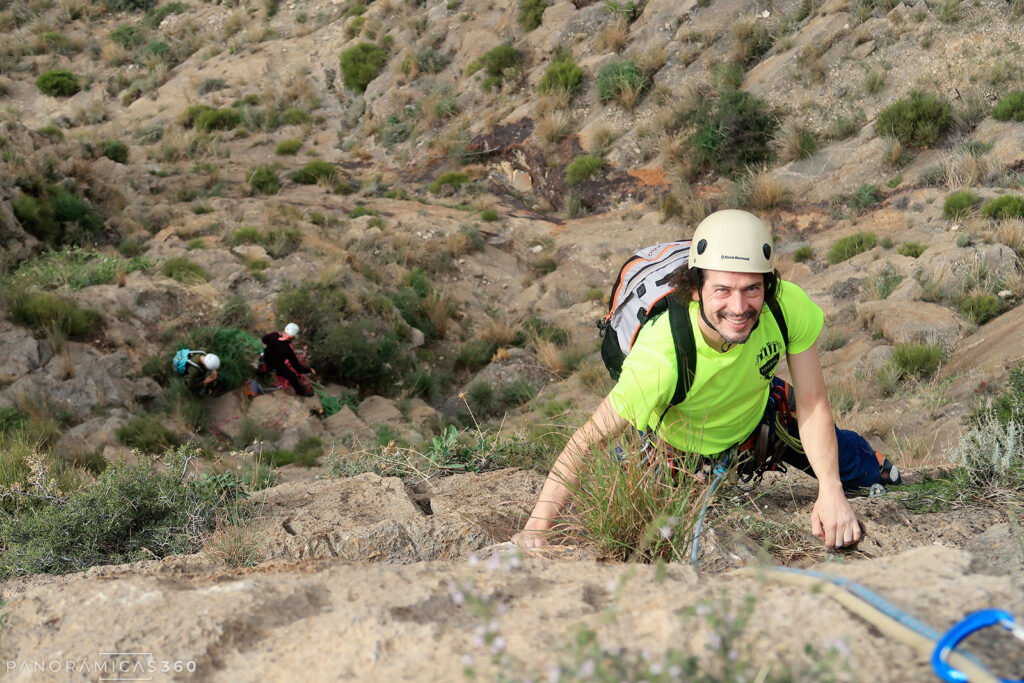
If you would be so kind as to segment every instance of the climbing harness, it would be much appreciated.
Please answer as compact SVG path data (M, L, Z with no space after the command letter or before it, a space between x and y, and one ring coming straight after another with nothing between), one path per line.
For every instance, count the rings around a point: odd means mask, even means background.
M939 678L949 683L966 683L969 679L967 674L950 666L947 660L955 647L968 636L978 630L998 624L1008 631L1016 638L1024 640L1024 627L1017 624L1012 616L1005 611L997 609L986 609L972 613L956 624L939 639L931 658L932 667ZM1021 679L1001 679L999 683L1021 683Z

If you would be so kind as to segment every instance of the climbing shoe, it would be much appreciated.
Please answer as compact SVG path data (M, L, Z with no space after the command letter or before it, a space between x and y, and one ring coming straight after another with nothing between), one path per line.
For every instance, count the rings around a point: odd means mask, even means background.
M888 458L882 457L880 467L881 483L886 486L897 486L903 483L901 474L899 470Z

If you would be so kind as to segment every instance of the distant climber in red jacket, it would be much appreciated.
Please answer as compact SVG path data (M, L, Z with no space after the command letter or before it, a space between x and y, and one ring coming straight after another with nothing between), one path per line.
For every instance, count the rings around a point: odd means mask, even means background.
M300 331L296 323L290 323L286 326L283 334L275 331L262 336L262 342L265 346L263 357L265 363L270 370L287 381L299 396L313 396L314 392L308 388L306 384L299 379L298 375L312 373L311 369L300 362L295 353L292 342Z

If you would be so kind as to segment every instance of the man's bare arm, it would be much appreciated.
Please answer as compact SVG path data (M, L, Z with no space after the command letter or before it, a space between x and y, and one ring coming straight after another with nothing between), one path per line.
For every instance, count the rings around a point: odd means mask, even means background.
M546 536L569 499L571 486L579 482L578 475L581 459L589 456L593 447L617 436L628 426L628 421L621 417L606 396L593 414L571 437L550 471L530 518L522 531L513 540L528 548L547 545Z
M838 450L834 428L834 421L828 401L824 379L816 345L801 353L788 356L788 362L796 393L800 437L809 462L818 480L819 490L812 514L812 532L824 540L827 547L831 549L856 543L861 537L860 527L843 491L839 475Z

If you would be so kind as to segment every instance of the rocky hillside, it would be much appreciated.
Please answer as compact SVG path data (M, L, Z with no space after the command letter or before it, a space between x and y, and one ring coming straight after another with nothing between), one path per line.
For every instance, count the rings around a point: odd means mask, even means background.
M758 639L788 629L773 658L796 677L822 678L801 653L804 645L855 653L829 669L856 680L925 680L929 672L917 657L886 669L866 654L887 648L876 630L799 590L670 570L679 600L659 601L658 570L594 564L584 551L529 562L499 577L462 562L520 529L552 457L610 386L597 351L597 330L618 265L640 246L684 237L708 210L742 206L767 218L776 232L781 272L805 288L827 313L820 347L837 422L858 430L922 485L956 464L972 415L1019 386L1024 209L1019 173L1024 156L1020 2L859 0L506 3L363 1L227 3L68 0L54 4L0 3L0 266L0 441L6 502L38 487L42 470L58 479L61 493L88 487L106 469L193 438L203 453L197 472L263 482L257 566L227 570L202 552L55 578L32 576L3 583L6 660L83 658L114 648L200 662L202 678L294 674L296 662L309 662L312 678L455 677L464 665L490 675L512 656L522 677L584 655L551 647L565 631L612 610L619 620L601 635L602 647L642 651L630 634L646 633L658 658L680 643L680 614L703 593L757 594ZM854 501L867 533L860 549L827 557L806 530L813 490L796 474L777 479L737 518L725 505L705 550L704 566L717 574L764 561L804 566L839 557L842 569L944 629L973 608L995 605L1024 615L1018 495L971 495L941 509L920 504L929 492ZM282 391L246 397L262 333L298 322L320 395L304 399ZM196 400L171 373L170 358L182 346L214 349L226 359L222 380L211 397ZM475 581L489 609L508 609L498 649L487 620L478 628L453 587ZM483 473L420 477L408 458L449 453L441 472L467 469L452 453L484 453ZM138 612L113 633L95 627L99 603L113 615ZM318 646L341 639L347 649L340 665ZM997 668L1011 650L997 643L985 662ZM433 645L418 669L409 642ZM815 615L805 631L792 628L797 613ZM520 667L541 649L540 667ZM516 446L485 451L507 436Z

